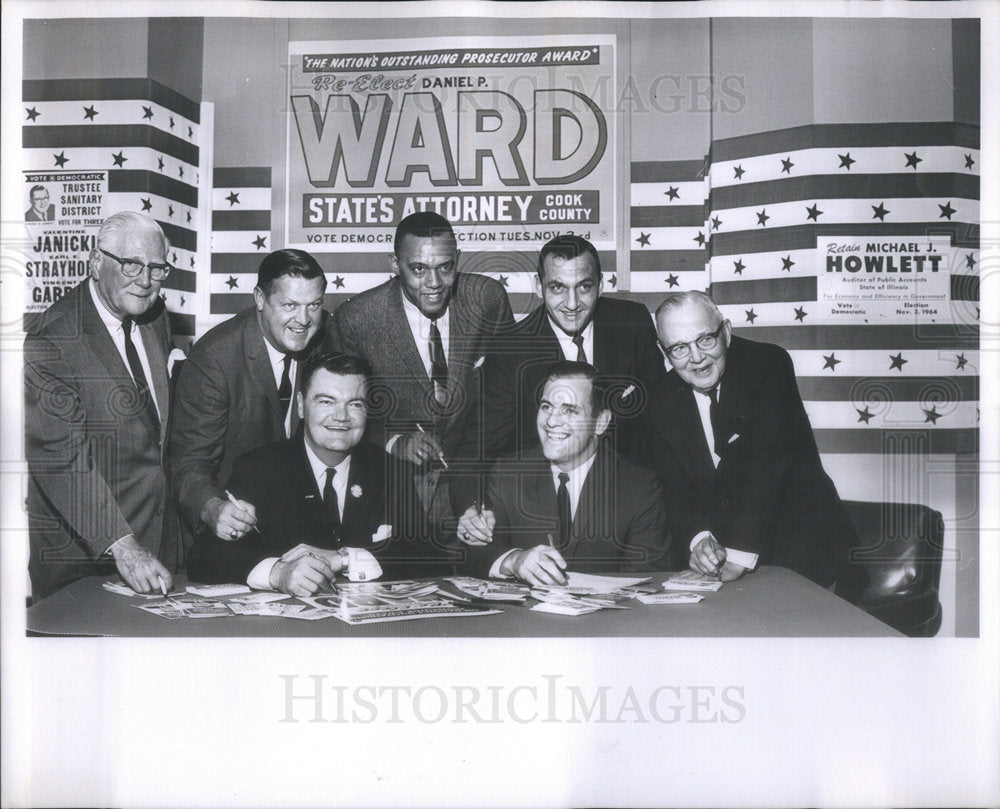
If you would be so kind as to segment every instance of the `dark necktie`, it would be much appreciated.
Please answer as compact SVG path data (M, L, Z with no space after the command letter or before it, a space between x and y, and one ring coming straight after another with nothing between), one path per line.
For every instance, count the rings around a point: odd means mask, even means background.
M708 393L710 400L710 420L714 436L714 451L717 456L722 457L722 450L726 445L728 437L725 432L725 427L719 405L717 387L713 387Z
M571 534L572 518L569 493L567 487L567 483L569 479L569 475L563 471L558 474L559 484L557 491L557 504L559 516L559 534L560 540L559 544L561 548L565 548L569 543Z
M147 415L158 433L160 426L159 420L137 350L132 340L131 333L133 322L132 318L124 318L122 324L126 356L140 400L142 401Z
M429 351L431 363L431 378L434 384L436 400L442 404L446 401L447 392L448 369L440 333L436 324L436 320L431 320L430 327Z
M586 363L588 362L584 347L584 339L582 333L578 332L573 336L572 341L577 347L577 355L576 362Z
M323 492L323 498L327 513L328 521L335 531L339 531L341 524L341 520L339 506L336 491L333 486L333 482L336 472L335 468L329 467L326 471L326 477Z
M287 414L292 395L291 372L292 355L286 354L283 360L283 370L278 392L281 408L281 412L283 419Z

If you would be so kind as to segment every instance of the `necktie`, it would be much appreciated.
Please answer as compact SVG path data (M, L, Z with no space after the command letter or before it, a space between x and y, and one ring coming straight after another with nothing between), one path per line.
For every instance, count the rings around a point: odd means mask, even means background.
M559 484L557 491L557 504L559 516L559 527L560 547L564 548L569 544L571 533L572 519L569 493L567 487L567 483L569 479L569 475L563 471L558 474Z
M582 333L578 332L573 336L572 341L577 347L577 355L576 362L586 363L588 362L584 347L584 339Z
M436 320L431 320L430 327L429 351L431 363L431 378L434 384L436 400L442 404L446 401L447 392L448 369L440 333L436 324Z
M323 498L327 513L328 521L335 531L339 530L341 526L341 520L339 506L336 491L333 486L333 482L336 472L335 468L329 467L326 471L326 477L323 492Z
M281 411L283 419L287 414L289 405L291 400L292 392L291 378L290 374L292 359L292 355L286 354L283 360L283 370L281 379L278 390L279 399L281 404Z
M125 318L122 322L126 356L138 394L143 403L147 415L158 433L160 426L159 419L138 354L137 350L132 340L131 333L133 322L132 318Z
M710 420L714 436L714 451L717 456L722 457L722 450L726 445L728 437L718 402L718 396L717 387L713 387L708 393L710 400Z

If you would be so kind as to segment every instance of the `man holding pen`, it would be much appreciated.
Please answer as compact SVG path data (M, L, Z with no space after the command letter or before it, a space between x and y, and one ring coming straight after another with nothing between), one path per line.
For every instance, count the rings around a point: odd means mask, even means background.
M566 585L568 568L583 572L662 571L669 542L662 488L655 474L624 461L603 439L611 418L595 368L585 363L562 361L552 366L541 392L536 421L540 446L518 459L511 455L495 465L487 486L487 504L470 507L460 518L457 537L469 547L465 573L481 577L515 578L534 585Z

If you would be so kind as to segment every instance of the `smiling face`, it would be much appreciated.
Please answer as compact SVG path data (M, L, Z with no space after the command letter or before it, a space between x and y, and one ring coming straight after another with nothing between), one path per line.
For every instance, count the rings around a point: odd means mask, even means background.
M564 332L574 335L586 327L593 315L600 293L600 275L596 263L591 255L585 253L575 258L568 259L558 255L549 255L544 262L544 279L535 278L536 292L542 297L547 313Z
M284 274L273 281L270 292L266 294L258 287L253 290L259 321L266 340L275 348L285 353L295 353L304 349L319 329L325 284L323 277L310 279Z
M50 200L50 196L47 190L42 189L33 191L30 194L32 207L39 216L44 216L49 208Z
M695 342L699 337L715 332L723 322L718 314L694 302L686 302L679 307L661 312L657 320L657 332L659 341L665 352L676 343L687 343L690 350L689 356L681 360L676 360L667 355L670 364L681 378L695 389L706 393L716 386L723 375L726 365L726 356L731 337L731 327L727 322L719 335L715 348L708 351L701 350Z
M337 466L362 439L367 421L366 384L364 376L351 374L335 374L321 367L310 378L307 389L297 394L298 413L303 422L305 439L317 457L329 466Z
M609 427L610 412L604 409L595 415L591 399L592 393L592 383L588 379L580 377L557 377L546 382L543 389L536 423L544 457L565 471L575 468L592 456L596 451L599 438Z
M449 234L431 237L423 237L407 234L397 249L398 253L391 257L393 272L399 276L404 294L427 318L435 319L446 310L458 273L458 252L455 238Z
M95 249L90 254L89 265L98 296L107 309L119 320L144 314L156 302L162 282L153 280L147 265L137 276L129 278L122 274L122 264ZM123 259L130 259L146 264L166 264L164 239L154 229L124 228L111 233L100 245L107 250Z

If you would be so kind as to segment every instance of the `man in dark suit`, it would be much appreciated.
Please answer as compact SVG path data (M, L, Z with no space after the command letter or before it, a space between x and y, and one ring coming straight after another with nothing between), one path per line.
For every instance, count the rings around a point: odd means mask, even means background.
M470 547L466 571L473 576L513 577L536 585L566 584L566 569L589 572L648 571L663 570L669 541L662 487L654 473L633 465L618 455L603 438L612 418L605 402L605 392L592 365L564 360L553 366L542 390L536 421L541 446L520 457L508 456L497 463L489 478L486 509L469 508L459 522L458 537Z
M31 206L25 213L25 222L41 222L54 221L55 207L50 204L50 196L48 191L43 185L35 185L30 188L29 194L31 202Z
M29 467L28 506L31 551L29 565L34 600L42 599L74 579L117 571L133 589L144 593L169 587L178 563L176 516L169 503L162 447L167 433L169 399L167 369L170 340L168 320L158 289L171 268L166 262L167 242L158 224L142 214L128 212L111 215L103 224L89 258L90 277L50 307L25 341L26 453Z
M799 395L791 359L781 347L732 337L731 328L709 296L699 292L671 293L656 312L658 339L673 369L648 406L650 456L665 480L673 535L680 549L690 553L689 568L704 574L720 573L723 580L734 580L759 563L786 566L827 587L842 573L855 534L833 484L823 469L806 412Z
M299 365L313 347L322 322L326 277L315 259L303 250L275 250L261 261L252 305L209 331L195 344L178 377L175 395L175 417L170 440L172 483L187 530L194 536L207 526L217 537L234 539L244 535L255 523L254 511L248 504L231 502L223 487L236 458L251 449L294 434L299 423L296 408L291 405L298 387Z
M349 547L365 549L378 557L387 578L447 574L450 570L427 540L426 526L411 479L394 474L399 470L382 448L361 441L366 427L369 367L363 360L343 354L317 355L303 366L302 390L297 395L297 409L304 429L295 437L258 448L237 459L227 488L253 507L258 518L255 530L238 540L225 541L206 529L197 540L189 553L188 570L191 579L213 583L246 582L257 589L275 589L296 596L312 595L328 586L344 569Z
M370 438L395 456L417 467L417 488L435 526L452 519L447 480L440 476L446 465L460 457L466 445L463 432L476 426L470 416L478 410L482 368L489 339L514 323L504 287L486 276L459 272L457 243L449 221L431 211L408 215L397 227L391 264L394 278L343 303L334 313L330 338L333 349L363 357L373 367L377 413L373 412L369 432Z
M641 441L637 426L649 389L661 381L665 373L651 316L643 304L601 296L602 274L598 253L590 242L576 235L560 235L544 245L539 253L535 289L543 303L517 324L511 332L498 338L487 353L485 370L484 429L487 459L494 459L503 454L531 449L539 444L535 422L539 391L553 363L564 359L594 364L608 388L609 402L614 415L607 440L613 440L616 450L630 460L636 459ZM455 504L464 510L468 503Z

